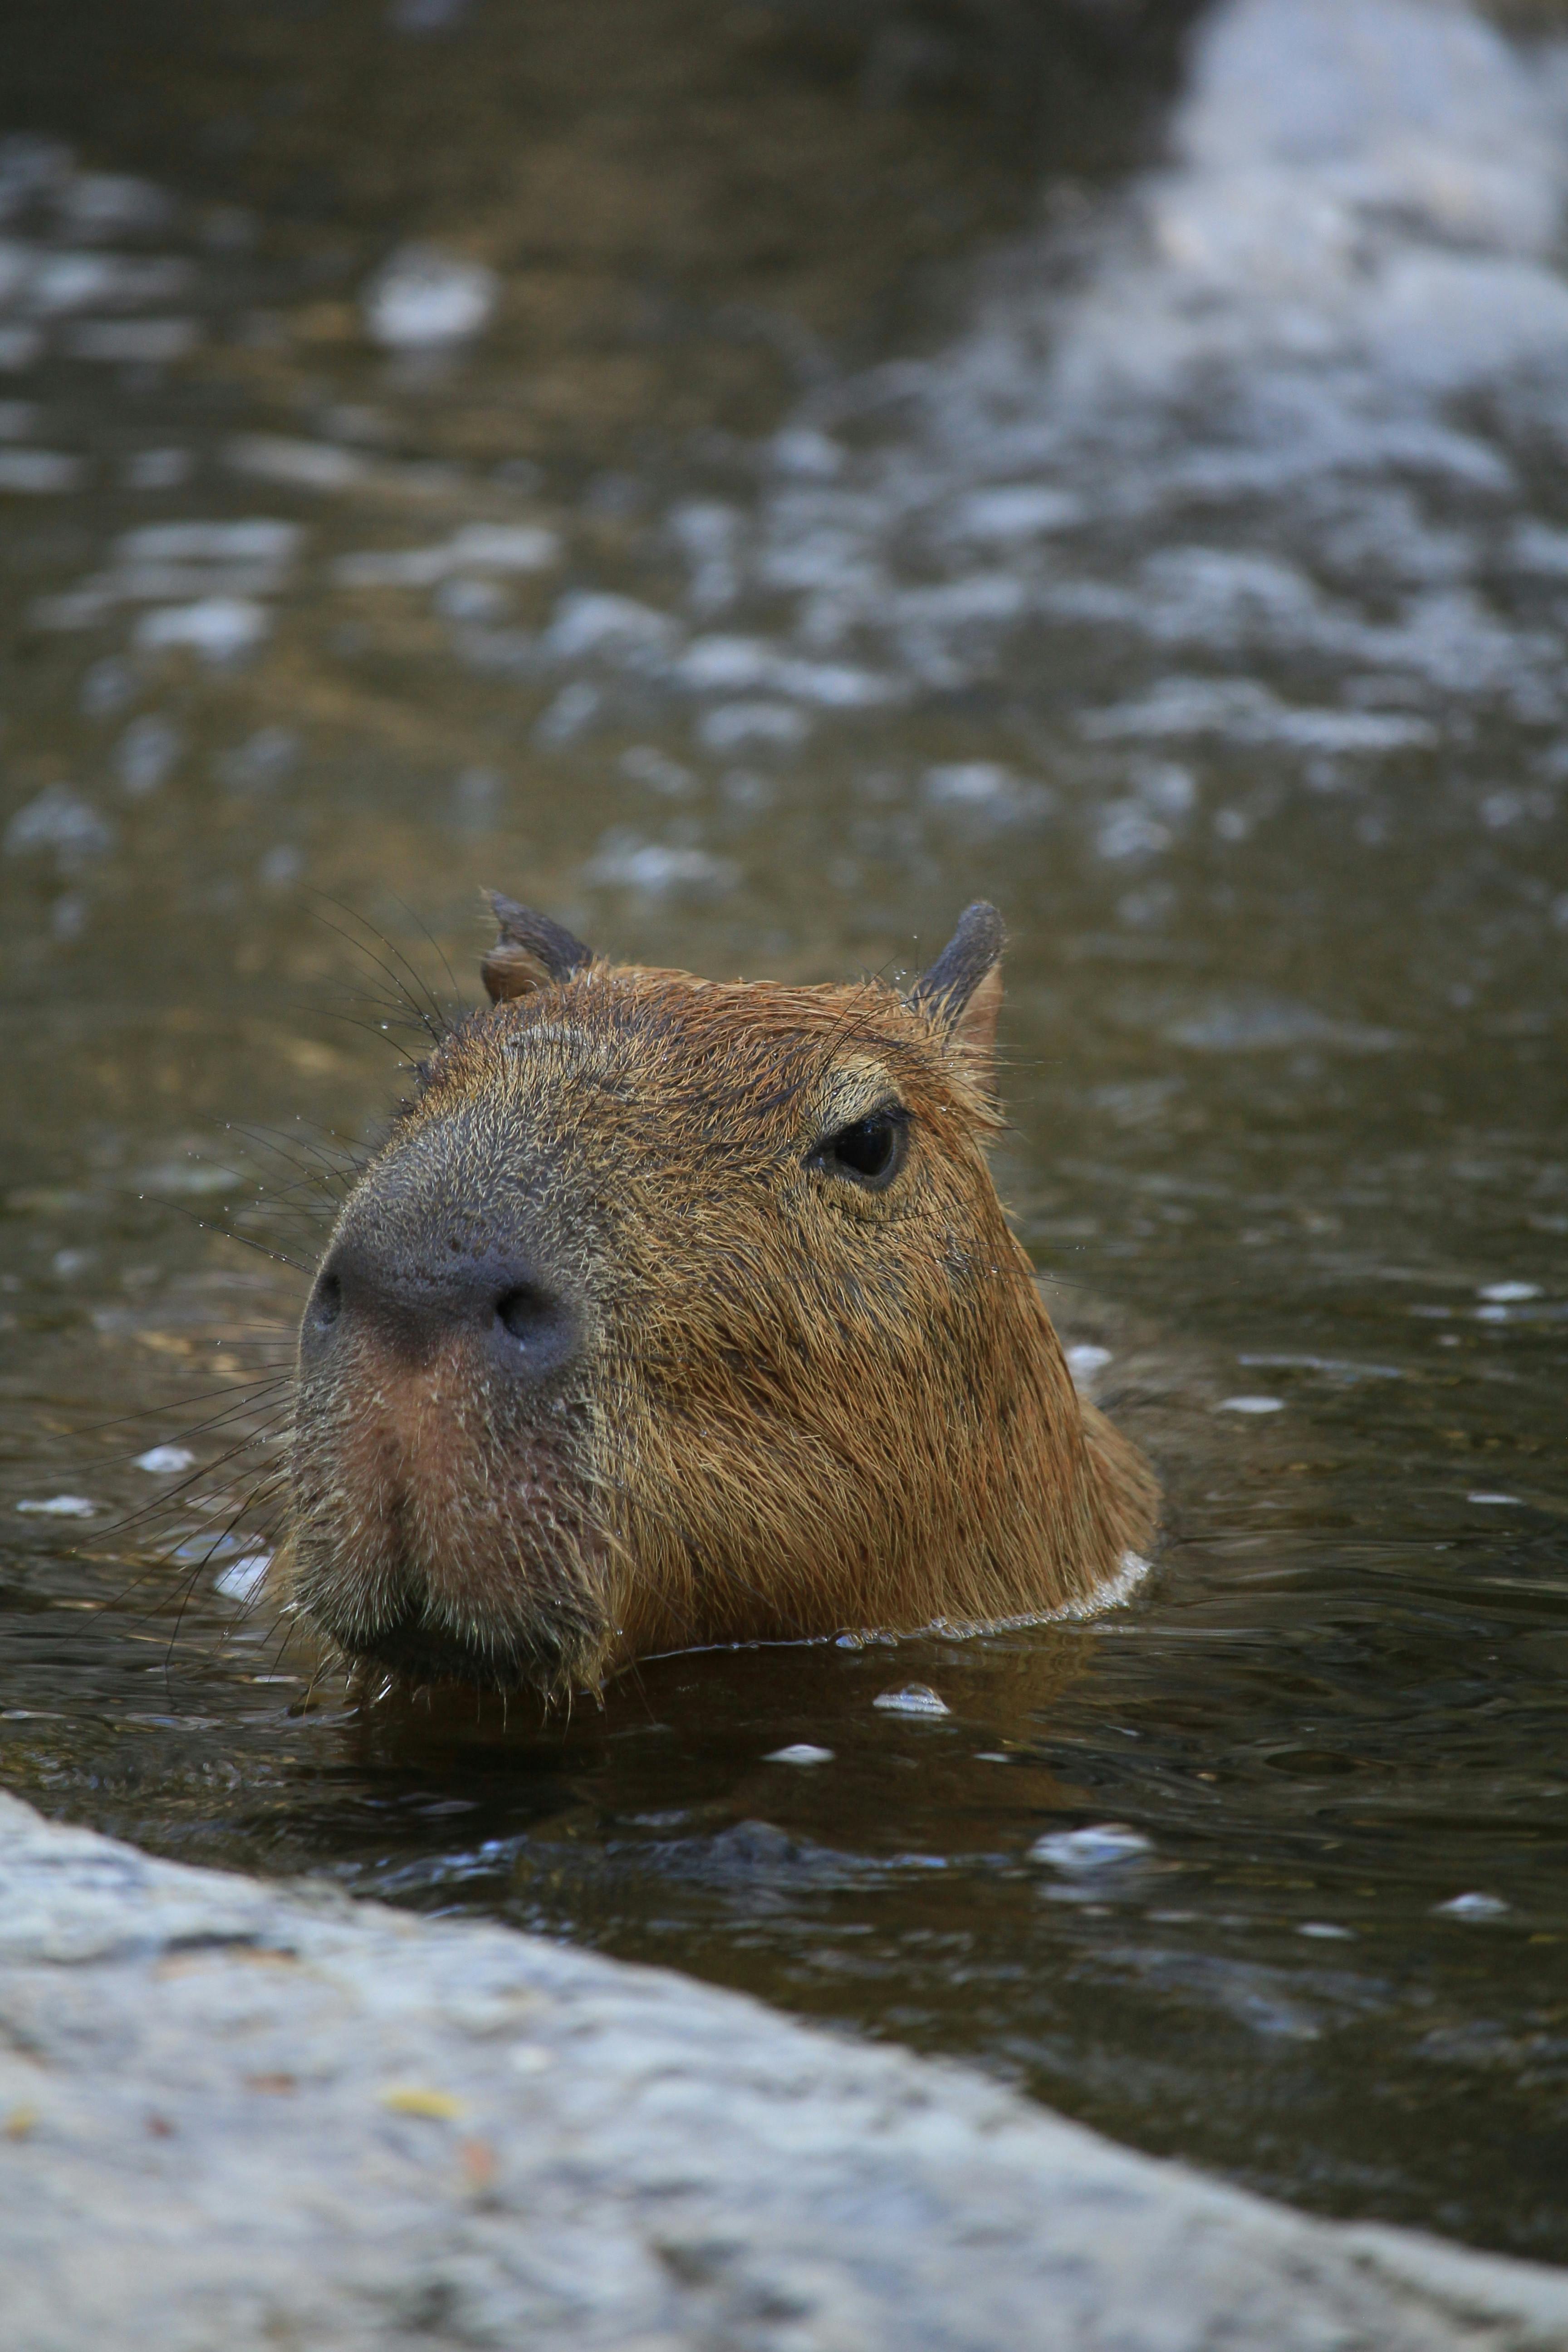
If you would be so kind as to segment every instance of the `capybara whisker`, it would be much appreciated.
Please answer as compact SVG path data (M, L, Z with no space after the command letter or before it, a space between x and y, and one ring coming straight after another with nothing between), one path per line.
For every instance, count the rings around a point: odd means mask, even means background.
M449 1025L434 991L398 947L353 906L347 906L339 898L331 898L322 891L312 891L311 895L322 899L322 906L331 906L354 922L385 950L385 955L376 955L376 951L335 922L329 922L318 907L311 909L322 929L332 931L377 970L390 984L395 1000L405 1006L433 1035ZM408 973L413 988L397 976L397 963Z
M412 1016L413 1023L426 1031L434 1045L438 1045L450 1027L441 1008L413 966L401 958L400 952L361 916L335 900L326 899L367 929L394 956L404 961L419 994L411 994L394 965L313 908L316 921L342 940L382 972L393 989L395 1005Z

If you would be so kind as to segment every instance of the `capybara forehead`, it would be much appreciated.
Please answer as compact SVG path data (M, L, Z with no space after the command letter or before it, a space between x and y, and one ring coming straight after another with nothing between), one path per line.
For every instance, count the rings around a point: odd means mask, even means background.
M551 1102L593 1095L610 1111L617 1101L641 1112L680 1114L691 1143L712 1119L781 1139L863 1117L893 1096L917 1112L965 1128L984 1116L985 1104L960 1056L949 1051L932 1024L883 982L797 987L768 982L714 982L676 971L595 964L562 984L503 1002L463 1025L433 1059L415 1118L470 1108L547 1111Z

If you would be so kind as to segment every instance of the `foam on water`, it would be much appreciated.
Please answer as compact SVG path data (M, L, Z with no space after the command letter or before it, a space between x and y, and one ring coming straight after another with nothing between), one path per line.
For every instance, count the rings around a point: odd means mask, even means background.
M1152 1850L1149 1838L1126 1824L1111 1822L1089 1826L1075 1831L1048 1833L1037 1839L1030 1850L1032 1858L1048 1863L1058 1870L1075 1875L1111 1870L1140 1860Z

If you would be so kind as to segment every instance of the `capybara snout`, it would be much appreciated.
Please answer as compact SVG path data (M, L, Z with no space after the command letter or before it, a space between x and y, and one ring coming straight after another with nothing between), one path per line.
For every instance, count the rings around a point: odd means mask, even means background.
M314 1372L361 1333L393 1356L417 1363L458 1339L523 1382L543 1383L567 1370L582 1345L584 1317L571 1258L535 1206L533 1192L490 1160L498 1142L474 1134L474 1120L436 1122L386 1158L351 1203L320 1270L300 1331L301 1369ZM492 1171L476 1185L476 1167Z
M881 982L817 987L731 983L602 961L549 919L498 898L500 937L482 967L492 1004L447 1037L342 1213L301 1323L293 1474L295 1598L350 1656L408 1677L559 1691L592 1686L635 1655L694 1644L1016 1617L1087 1600L1152 1531L1154 1488L1136 1452L1079 1399L986 1167L1002 924L991 908L971 908L942 958L906 997Z

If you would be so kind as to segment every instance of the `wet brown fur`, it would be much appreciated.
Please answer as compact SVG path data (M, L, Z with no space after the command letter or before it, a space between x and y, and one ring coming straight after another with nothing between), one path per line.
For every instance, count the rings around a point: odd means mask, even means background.
M984 1158L997 1124L990 1059L1000 981L993 957L939 993L905 999L884 982L815 987L711 982L683 972L585 962L553 979L564 960L505 934L486 974L500 1001L450 1036L344 1213L382 1245L453 1247L499 1192L521 1202L557 1276L581 1303L584 1346L548 1404L522 1411L500 1373L455 1339L410 1365L363 1332L300 1390L295 1454L296 1597L346 1651L408 1677L590 1689L636 1656L696 1644L1007 1620L1088 1601L1152 1534L1157 1490L1138 1451L1077 1394L1024 1251L1008 1226ZM863 1190L814 1158L824 1138L895 1097L908 1116L908 1161L886 1192Z

